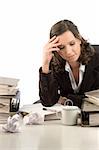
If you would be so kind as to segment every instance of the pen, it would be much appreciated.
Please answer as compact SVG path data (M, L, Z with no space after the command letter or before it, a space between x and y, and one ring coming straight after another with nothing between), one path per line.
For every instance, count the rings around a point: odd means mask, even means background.
M43 108L43 110L47 111L56 112L58 111L48 108Z

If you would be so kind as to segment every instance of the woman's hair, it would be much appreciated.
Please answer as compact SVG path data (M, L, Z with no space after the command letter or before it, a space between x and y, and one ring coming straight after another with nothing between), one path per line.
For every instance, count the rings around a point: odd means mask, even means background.
M93 56L95 52L94 48L90 45L91 44L86 41L88 40L86 40L81 36L77 27L74 23L68 20L62 20L53 25L50 31L50 38L52 38L54 36L58 36L62 34L67 31L71 31L75 37L76 38L80 40L81 42L81 54L78 60L81 63L86 65L90 60L92 56ZM51 68L55 70L56 71L64 70L64 65L65 67L66 60L65 60L56 52L54 52L54 56L51 62Z

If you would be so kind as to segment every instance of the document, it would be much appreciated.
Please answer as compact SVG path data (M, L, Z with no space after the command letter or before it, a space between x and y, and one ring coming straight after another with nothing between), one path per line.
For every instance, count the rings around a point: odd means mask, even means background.
M84 126L99 126L99 106L89 102L88 101L84 101L81 109L81 125Z
M86 99L87 101L99 106L99 89L97 90L95 90L87 92L84 94L88 97Z
M40 114L43 115L44 115L44 120L56 120L61 119L61 115L62 105L60 104L55 104L54 106L50 107L45 107L40 103L36 103L38 104L34 104L22 105L24 106L20 108L19 111L23 116L24 116L30 113L34 112L35 114L35 112Z
M86 97L83 102L81 112L81 122L82 126L99 126L99 89L97 90L90 91L85 93Z

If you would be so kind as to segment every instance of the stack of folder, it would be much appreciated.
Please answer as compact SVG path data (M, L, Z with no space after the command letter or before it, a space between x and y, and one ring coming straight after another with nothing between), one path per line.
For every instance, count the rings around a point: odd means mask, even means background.
M99 126L99 88L98 90L90 91L91 92L86 92L86 97L83 102L81 110L81 125L84 126Z
M7 119L11 112L15 112L19 109L20 99L20 92L18 86L19 79L6 77L0 77L0 123L6 123Z

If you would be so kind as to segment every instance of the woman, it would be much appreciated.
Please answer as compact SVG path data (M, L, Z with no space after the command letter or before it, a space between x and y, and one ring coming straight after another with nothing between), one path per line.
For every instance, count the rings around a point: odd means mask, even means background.
M84 98L84 93L88 91L99 89L99 52L92 47L80 34L76 25L72 22L68 20L62 20L53 25L50 31L50 38L49 40L44 47L43 54L43 61L41 69L40 67L39 88L39 93L41 101L41 103L45 106L51 106L58 102L59 103L63 104L68 100L66 99L70 99L72 100L74 105L81 107L83 96Z

